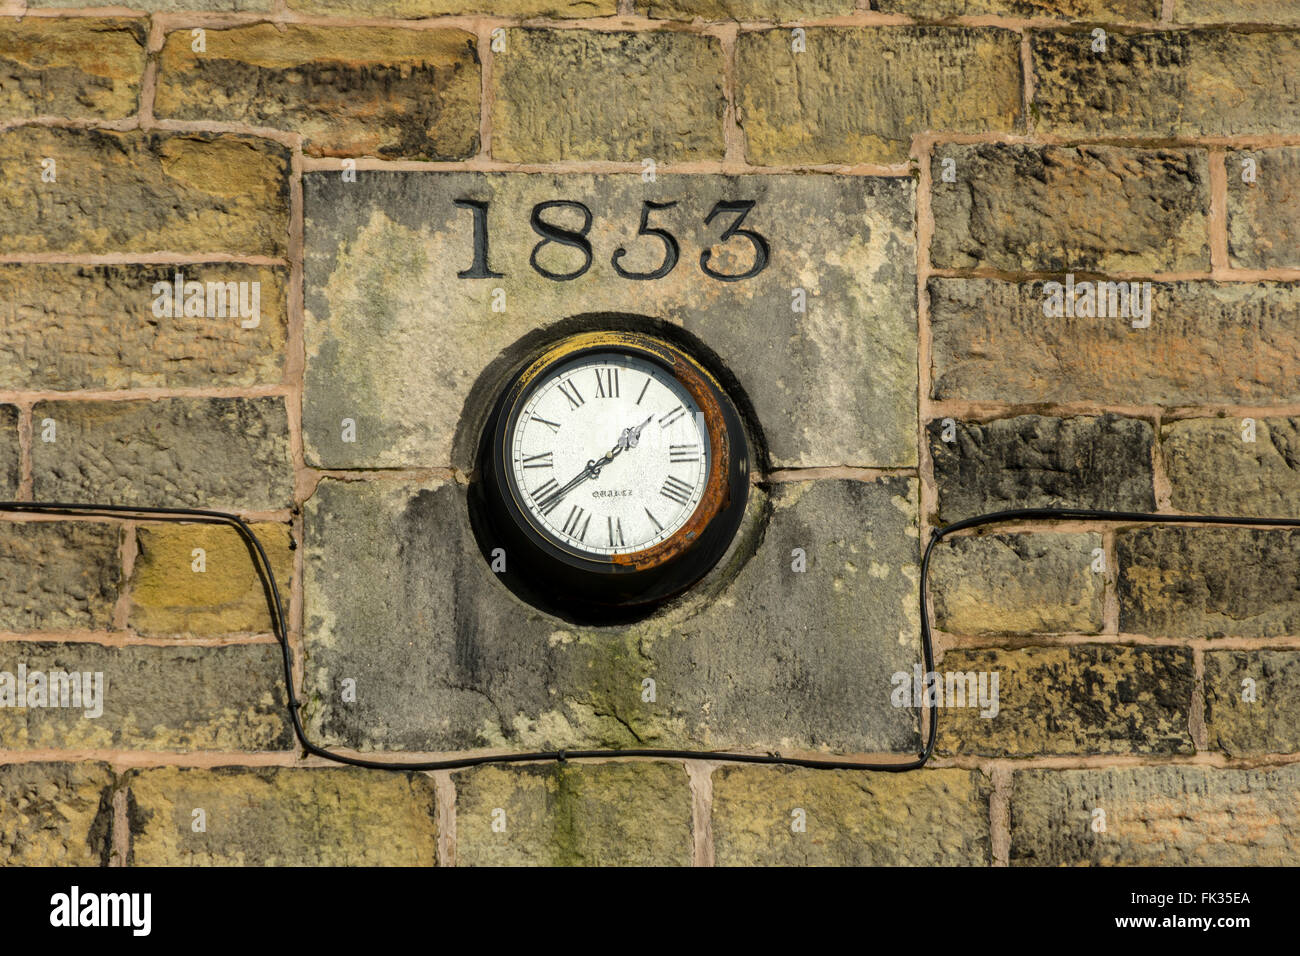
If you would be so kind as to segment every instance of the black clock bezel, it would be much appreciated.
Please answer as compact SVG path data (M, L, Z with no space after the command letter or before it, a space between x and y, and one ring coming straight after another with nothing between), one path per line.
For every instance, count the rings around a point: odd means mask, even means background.
M742 421L730 397L712 374L682 348L657 337L630 331L605 331L574 334L550 346L514 375L496 402L485 431L478 465L489 524L515 562L515 577L530 584L533 592L558 591L549 597L564 605L604 608L639 606L660 602L697 582L717 563L736 534L747 502L750 465L749 444ZM651 548L623 555L596 555L569 550L538 527L518 498L519 491L510 464L510 445L519 408L553 369L594 353L624 353L651 363L682 385L703 411L710 446L709 469L704 492L692 515L673 535Z

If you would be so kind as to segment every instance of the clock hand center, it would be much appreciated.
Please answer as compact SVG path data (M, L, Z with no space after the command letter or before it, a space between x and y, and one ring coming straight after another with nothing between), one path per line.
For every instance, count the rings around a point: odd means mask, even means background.
M625 428L622 433L617 448L622 449L633 448L637 446L642 429L651 421L653 416L649 416L646 420L634 428Z

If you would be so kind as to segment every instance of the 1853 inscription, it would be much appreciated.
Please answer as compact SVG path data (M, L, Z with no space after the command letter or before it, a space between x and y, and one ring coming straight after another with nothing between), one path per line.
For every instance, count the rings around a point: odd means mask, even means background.
M530 226L540 238L530 253L529 264L540 275L554 281L571 281L584 275L592 266L596 253L588 236L594 221L593 212L583 203L575 200L557 199L534 204L529 219ZM705 248L699 253L698 266L704 274L717 281L735 282L753 278L767 267L771 254L770 242L762 234L743 225L756 204L753 200L719 200L703 220L706 226L713 225L715 219L729 216L717 239L718 245L735 240L747 241L752 247L753 262L748 269L733 274L712 268L713 248ZM629 271L620 262L629 252L622 245L613 251L610 261L616 275L628 280L654 280L664 278L676 268L681 258L681 245L669 230L649 224L654 212L677 207L677 201L661 202L647 200L642 203L640 221L636 236L654 239L663 246L662 260L653 270ZM473 258L469 267L457 273L458 278L502 278L505 274L490 267L489 201L467 198L454 199L455 205L469 210L472 216ZM576 249L581 263L571 271L559 272L547 268L539 262L539 254L549 243ZM573 209L582 219L581 228L573 229L560 225L546 215L548 210Z

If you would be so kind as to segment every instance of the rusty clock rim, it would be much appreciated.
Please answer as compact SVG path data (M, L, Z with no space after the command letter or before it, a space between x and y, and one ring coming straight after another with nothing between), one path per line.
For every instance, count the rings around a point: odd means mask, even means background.
M733 450L722 402L729 401L720 383L707 369L680 347L651 335L631 330L601 330L571 334L547 347L520 372L502 397L492 448L502 471L511 505L533 533L540 535L554 548L597 569L640 571L658 568L691 549L702 538L704 530L723 512L729 500ZM515 480L508 466L507 437L512 433L515 409L544 372L558 364L594 351L619 349L634 352L664 367L689 393L703 413L710 446L710 471L702 497L687 521L669 538L650 548L623 555L595 556L567 546L535 523L520 499Z

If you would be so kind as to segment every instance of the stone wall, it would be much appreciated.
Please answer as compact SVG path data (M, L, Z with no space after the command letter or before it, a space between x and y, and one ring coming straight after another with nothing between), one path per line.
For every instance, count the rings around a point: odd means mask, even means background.
M685 748L901 760L921 745L925 721L894 694L919 659L920 546L943 524L998 509L1039 506L1300 517L1300 5L1283 0L149 0L96 10L36 0L0 9L0 499L229 509L253 524L286 595L304 722L318 744L393 759L561 748ZM0 671L102 673L102 709L0 706L0 863L678 864L1296 864L1300 859L1300 544L1293 530L1066 521L1009 525L943 543L931 576L939 672L997 676L997 707L942 707L936 755L924 770L892 775L652 758L501 766L432 773L365 772L302 756L290 726L271 617L247 551L234 532L205 525L24 516L0 519ZM713 360L743 404L758 451L749 511L731 553L682 601L634 625L582 627L537 611L504 587L481 556L467 512L476 437L504 367L547 335L615 322L675 335ZM594 268L569 284L528 269L533 204L580 197L593 212ZM756 200L749 225L772 238L773 267L750 283L714 282L694 264L719 238L709 207L736 197ZM633 245L643 200L677 201L663 220L683 242L682 266L656 283L628 283L608 267L612 249ZM255 314L169 308L175 281L259 289ZM467 190L492 200L492 279L467 280ZM718 251L718 268L744 268L744 244ZM640 248L628 268L652 266L656 249Z

